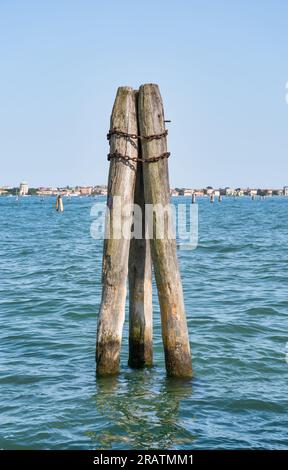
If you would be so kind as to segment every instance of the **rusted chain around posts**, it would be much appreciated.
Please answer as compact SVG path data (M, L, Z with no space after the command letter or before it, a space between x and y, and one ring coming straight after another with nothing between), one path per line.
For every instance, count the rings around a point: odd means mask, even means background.
M161 133L146 136L136 135L138 134L128 133L114 128L110 129L107 135L107 139L109 142L112 135L116 135L120 137L125 137L128 139L141 139L146 141L159 140L168 135L168 129ZM130 161L144 163L150 163L157 162L164 158L169 158L171 152L164 152L158 156L145 159L137 157L131 157L127 155L124 155L116 151L107 155L108 162L113 158L121 160L126 162Z
M145 163L150 163L157 162L162 159L167 158L169 158L170 154L170 152L165 152L155 157L151 157L147 159L140 158L136 157L131 157L127 155L124 155L116 151L107 155L107 160L109 161L114 158L117 159L125 161L129 161Z
M102 273L102 296L98 319L96 352L97 376L110 375L118 373L119 369L120 352L123 326L125 317L126 283L128 272L128 262L130 243L130 237L118 236L117 224L110 223L108 231L109 236L104 239ZM108 180L108 201L119 195L124 204L134 204L134 190L136 179L136 163L132 162L128 164L117 165L117 161L111 161ZM117 92L111 117L111 128L120 128L129 133L138 134L136 108L136 98L134 90L130 87L120 87ZM119 138L117 142L117 152L126 153L132 157L137 157L139 151L133 141ZM125 221L125 226L131 229L133 221L133 214L125 214L120 209L120 228ZM112 221L119 206L110 207L110 216ZM116 139L112 139L110 152L116 152Z
M187 324L185 312L183 292L177 256L176 240L172 237L156 237L158 220L156 215L153 219L153 237L150 242L161 315L162 333L167 374L174 377L192 377L192 365ZM153 84L148 84L140 86L138 97L138 113L139 135L161 134L165 129L163 104L158 85ZM170 199L170 192L167 160L150 165L143 165L143 174L145 203L153 206L160 205L166 207ZM150 155L154 155L159 152L166 152L166 139L164 138L158 142L142 140L141 144L142 157L148 159ZM173 218L169 216L167 218L168 230L171 226Z
M142 136L140 135L127 133L114 128L110 130L109 131L107 135L107 140L111 140L110 139L112 135L116 135L120 137L124 137L132 139L137 139L149 141L154 140L158 140L168 135L168 130L166 130L162 133L149 135L150 136Z

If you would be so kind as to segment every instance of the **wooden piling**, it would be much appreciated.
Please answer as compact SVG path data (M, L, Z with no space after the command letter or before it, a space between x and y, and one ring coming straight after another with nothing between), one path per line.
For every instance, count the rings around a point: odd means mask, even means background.
M184 305L182 286L177 258L176 245L176 240L167 237L163 239L156 237L156 220L153 216L153 238L151 242L152 254L161 313L162 333L167 374L171 376L182 377L192 377L192 367L189 340ZM139 128L142 139L142 155L145 160L165 154L167 150L166 136L157 139L145 139L145 137L157 134L162 134L165 130L164 116L162 100L158 86L153 84L148 84L140 86L138 102L138 116ZM145 199L146 204L167 206L170 202L170 196L167 158L162 158L157 161L149 163L143 163L143 172Z
M56 205L55 207L57 212L62 212L64 211L64 207L63 202L61 195L58 195L56 201Z
M129 264L129 358L128 363L130 367L139 368L152 365L153 359L152 328L152 274L151 263L150 240L145 240L145 209L143 179L143 171L142 164L138 162L134 202L141 209L141 213L135 210L134 219L134 233L135 237L143 236L140 238L132 238L130 243ZM141 227L141 233L136 234L135 229L136 224Z
M113 158L114 153L137 158L137 140L131 139L124 136L113 134L110 138L110 152L111 158L109 171L107 204L110 211L110 237L105 239L103 253L102 284L102 297L98 321L96 351L97 375L110 375L118 373L119 369L120 350L125 312L126 288L130 239L119 234L113 224L114 216L119 215L119 205L115 203L115 196L119 197L122 207L127 204L133 204L136 175L136 162L119 158ZM119 87L117 93L111 117L110 128L131 134L137 134L136 95L131 87ZM128 215L121 212L121 222L131 227L132 221L132 214Z

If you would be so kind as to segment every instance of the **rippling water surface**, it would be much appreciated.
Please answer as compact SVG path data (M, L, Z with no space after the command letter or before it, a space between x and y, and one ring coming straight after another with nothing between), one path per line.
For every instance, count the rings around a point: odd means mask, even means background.
M65 213L55 213L53 198L23 198L17 202L14 198L1 197L0 202L0 309L1 315L0 348L0 448L5 449L186 449L247 448L288 449L288 402L287 393L288 365L286 360L288 293L287 285L288 263L288 197L252 201L248 198L224 199L222 203L210 204L207 199L199 200L199 245L195 251L178 250L192 348L195 377L191 382L165 378L158 301L154 291L154 333L155 365L151 370L132 371L127 366L127 320L125 326L121 360L121 373L117 378L96 380L94 357L96 321L100 300L102 243L90 237L90 210L93 203L101 198L75 198L65 202ZM177 198L182 202L191 203L189 198Z

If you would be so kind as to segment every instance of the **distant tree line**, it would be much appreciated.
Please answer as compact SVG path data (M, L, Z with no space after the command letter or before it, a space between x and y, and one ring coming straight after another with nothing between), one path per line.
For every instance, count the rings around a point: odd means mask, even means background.
M14 187L12 188L6 189L6 195L11 195L15 196L19 194L19 187ZM37 193L37 188L29 188L28 193L30 195L36 195Z

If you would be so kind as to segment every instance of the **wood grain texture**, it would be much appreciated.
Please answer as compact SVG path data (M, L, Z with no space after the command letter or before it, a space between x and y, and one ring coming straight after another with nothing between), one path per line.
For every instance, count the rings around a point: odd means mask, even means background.
M129 356L128 363L130 367L139 368L152 365L153 359L152 328L152 269L151 264L150 241L145 239L145 208L142 164L138 164L134 202L141 208L141 212L135 211L134 218L134 230L136 224L141 226L141 234L134 231L134 235L141 238L132 238L130 243L129 266Z
M124 237L117 232L117 227L113 223L114 215L119 214L119 207L115 202L116 195L120 201L122 208L127 204L133 204L136 175L136 163L131 161L127 163L117 159L112 159L110 163L108 182L107 204L110 210L110 237L104 240L102 278L102 297L98 320L96 348L97 375L109 375L118 373L119 369L120 353L123 326L125 315L126 285L128 270L128 262L130 239ZM118 89L111 117L110 128L115 128L128 133L137 133L136 98L135 93L131 87L120 87ZM113 135L110 140L110 153L116 152L133 157L137 157L138 149L135 140ZM121 211L121 224L125 223L131 231L132 213L125 213Z
M159 239L155 236L157 221L153 216L154 237L151 241L151 248L161 313L162 333L167 374L176 377L192 377L192 367L189 340L184 305L182 286L177 258L176 240L167 238ZM138 100L138 119L140 134L144 136L161 133L165 131L164 114L162 100L158 86L153 83L140 86ZM154 163L143 164L144 189L145 193L145 203L156 205L160 204L164 206L170 203L170 194L167 158ZM155 157L167 151L166 137L159 140L142 141L142 154L143 158Z

